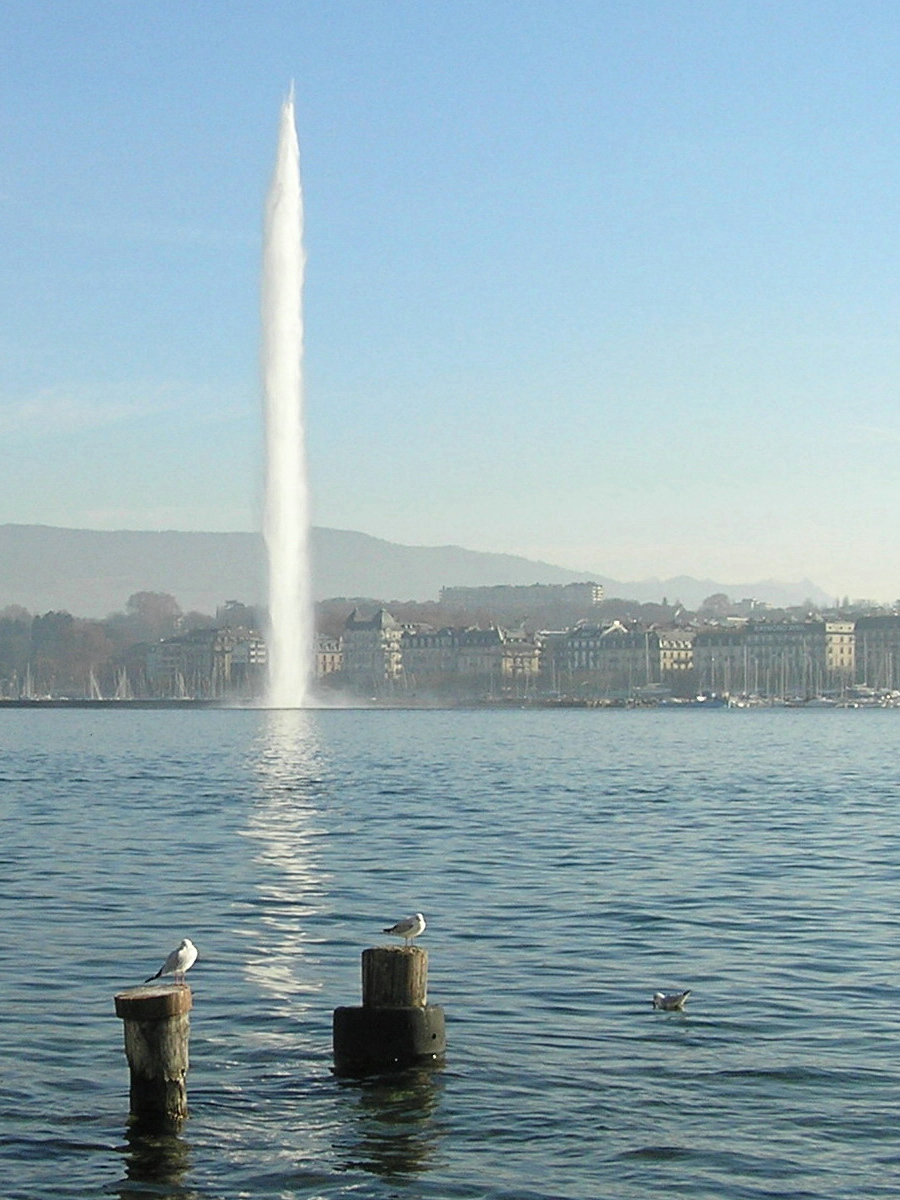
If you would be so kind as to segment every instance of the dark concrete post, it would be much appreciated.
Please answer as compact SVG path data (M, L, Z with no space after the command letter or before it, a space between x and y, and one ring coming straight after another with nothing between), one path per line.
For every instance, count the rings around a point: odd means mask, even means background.
M338 1075L360 1075L407 1068L414 1065L438 1061L445 1054L446 1044L443 1008L427 1004L427 951L418 946L369 948L362 954L362 983L363 1003L361 1007L339 1007L334 1011L333 1032L335 1070Z

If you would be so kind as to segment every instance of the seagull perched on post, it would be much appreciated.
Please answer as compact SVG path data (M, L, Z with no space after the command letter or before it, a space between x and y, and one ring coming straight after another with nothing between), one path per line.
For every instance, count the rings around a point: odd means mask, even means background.
M685 1003L691 993L690 989L681 992L671 993L656 992L653 997L652 1002L654 1009L660 1009L666 1011L683 1011Z
M426 922L422 913L415 913L414 915L404 918L392 926L385 928L382 932L402 937L407 948L411 940L417 937L425 930Z
M170 974L174 975L174 982L184 984L184 977L186 972L194 963L198 956L198 951L190 939L184 938L175 950L171 952L158 972L147 979L145 984L164 975Z

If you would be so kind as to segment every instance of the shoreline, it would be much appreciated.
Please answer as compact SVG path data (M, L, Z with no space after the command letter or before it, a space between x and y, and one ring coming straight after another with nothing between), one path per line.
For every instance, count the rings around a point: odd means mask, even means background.
M837 700L762 698L729 698L716 696L692 699L520 698L475 699L444 703L411 698L367 700L347 697L338 703L314 703L303 707L310 711L340 709L446 711L499 709L504 710L660 710L736 710L782 709L795 710L900 708L897 697L860 697ZM119 711L158 710L244 710L277 711L261 702L199 698L149 698L137 699L48 697L44 698L0 698L0 710L71 709Z

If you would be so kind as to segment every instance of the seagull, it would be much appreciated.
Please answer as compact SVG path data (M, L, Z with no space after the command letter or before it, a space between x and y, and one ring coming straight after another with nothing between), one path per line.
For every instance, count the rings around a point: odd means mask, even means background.
M184 984L184 976L186 972L194 963L198 956L198 951L190 939L184 938L175 950L169 954L160 970L148 978L145 984L164 975L169 974L174 974L174 982Z
M406 948L411 940L419 936L425 930L426 922L422 913L415 913L414 915L404 918L392 926L385 928L382 932L403 937Z
M660 1009L666 1011L683 1011L685 1003L691 993L690 989L680 992L670 993L656 992L653 997L652 1004L655 1009Z

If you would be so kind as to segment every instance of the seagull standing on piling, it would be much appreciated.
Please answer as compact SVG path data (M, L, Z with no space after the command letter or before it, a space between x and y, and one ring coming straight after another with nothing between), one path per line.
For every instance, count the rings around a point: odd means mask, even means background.
M417 913L403 919L392 926L385 928L382 932L402 937L407 948L411 940L419 936L426 929L426 922L422 913Z
M146 980L147 983L164 975L170 974L174 975L174 982L184 984L184 975L197 959L199 953L190 938L184 938L175 950L169 954L160 970Z
M653 997L652 1002L654 1009L660 1009L666 1011L683 1011L685 1003L691 993L690 989L681 992L671 993L656 992Z

